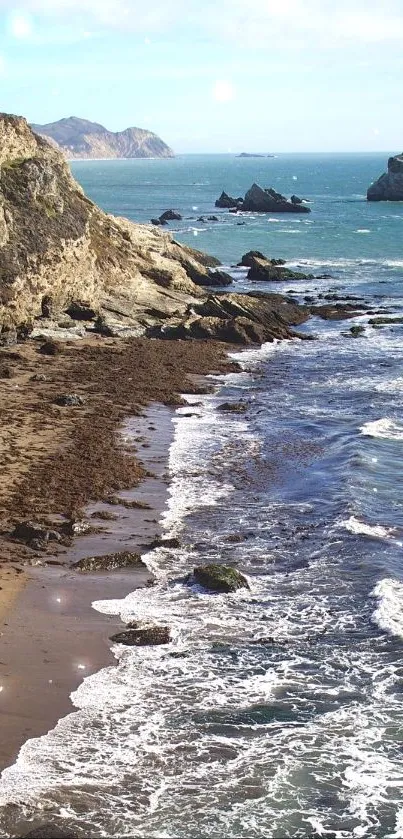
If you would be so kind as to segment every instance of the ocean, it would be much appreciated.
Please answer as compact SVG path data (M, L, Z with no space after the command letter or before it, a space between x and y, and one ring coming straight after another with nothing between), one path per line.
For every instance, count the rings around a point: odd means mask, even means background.
M72 698L77 709L46 736L28 742L0 780L0 828L9 823L10 803L32 816L95 836L282 839L317 837L396 839L403 837L402 699L403 687L403 414L403 323L375 329L364 314L350 321L324 321L313 318L301 328L317 340L275 343L233 354L243 371L211 378L217 389L213 394L186 397L188 405L175 411L175 437L169 451L170 492L162 523L164 535L179 537L180 549L156 548L144 557L157 579L157 585L128 594L124 600L94 603L100 612L170 624L174 640L167 647L114 649L118 664L85 679ZM177 240L217 255L229 271L250 248L287 259L290 266L330 278L275 284L274 290L317 299L319 294L358 295L371 306L403 315L403 204L370 204L364 199L367 186L385 170L387 155L285 155L264 159L238 159L231 156L182 156L172 160L76 161L71 168L89 196L109 212L143 222L171 207L183 213L184 221L168 225ZM302 216L232 215L213 206L222 189L237 197L254 182L311 200L312 214ZM197 564L217 561L237 564L248 575L250 590L212 596L183 582L184 575ZM249 405L245 414L224 414L216 410L221 402L242 399ZM243 272L234 270L234 290L250 288ZM363 324L366 332L355 340L348 332L352 324ZM203 223L197 218L215 214L220 221Z

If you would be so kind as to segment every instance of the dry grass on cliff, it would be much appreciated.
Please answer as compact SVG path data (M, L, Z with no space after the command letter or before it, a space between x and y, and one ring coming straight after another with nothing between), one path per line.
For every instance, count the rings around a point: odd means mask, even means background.
M16 351L0 350L0 454L2 465L0 483L0 560L29 557L32 552L8 541L7 535L14 524L24 518L43 519L56 514L75 515L91 500L103 499L118 490L135 486L143 476L143 468L135 456L128 455L121 446L118 429L125 417L137 414L150 402L177 404L181 391L198 392L199 387L186 378L186 374L204 374L233 368L225 353L229 348L221 344L201 341L172 342L144 339L121 341L94 338L87 341L61 345L61 353L51 357L40 355L36 341L17 346ZM54 405L55 396L74 392L85 399L84 407L66 408Z

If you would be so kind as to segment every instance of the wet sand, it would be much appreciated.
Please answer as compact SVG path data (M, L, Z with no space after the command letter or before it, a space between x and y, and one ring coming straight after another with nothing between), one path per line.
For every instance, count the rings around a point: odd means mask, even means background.
M0 668L0 717L2 734L0 742L0 769L13 763L22 744L29 738L38 736L53 728L59 718L74 710L69 696L85 677L116 661L111 653L109 637L123 626L118 618L100 614L90 606L94 600L125 597L130 591L153 581L147 569L86 574L72 571L68 566L82 557L126 550L142 553L160 531L158 523L167 498L167 456L173 434L172 409L152 405L143 416L127 422L123 435L127 442L139 433L145 441L141 462L145 470L154 474L142 482L137 489L120 493L121 500L142 502L150 507L143 509L101 503L89 505L87 514L103 510L119 517L113 521L93 520L98 524L103 524L102 532L77 537L63 559L63 566L34 567L25 575L11 579L15 588L15 600L1 617ZM47 560L61 562L59 556Z

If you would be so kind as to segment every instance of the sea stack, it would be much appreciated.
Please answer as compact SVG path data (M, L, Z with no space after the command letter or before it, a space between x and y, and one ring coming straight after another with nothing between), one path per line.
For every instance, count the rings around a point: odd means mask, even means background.
M403 153L389 158L388 163L388 171L380 176L367 190L367 201L403 201Z

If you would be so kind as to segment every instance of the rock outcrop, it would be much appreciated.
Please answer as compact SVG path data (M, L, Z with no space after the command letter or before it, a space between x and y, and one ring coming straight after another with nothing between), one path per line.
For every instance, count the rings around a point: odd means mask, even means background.
M313 275L295 271L284 267L284 260L278 259L269 259L259 252L252 251L242 256L241 264L249 267L247 278L252 281L257 282L261 282L274 281L279 282L289 280L303 280L312 279Z
M242 209L247 211L262 212L267 212L310 213L310 208L302 204L296 204L290 201L284 196L271 188L263 189L255 182L245 195Z
M294 213L307 213L311 212L310 208L305 205L302 200L293 195L290 201L284 196L271 188L262 188L258 184L254 183L246 193L244 198L239 198L235 199L223 192L219 198L215 201L215 206L231 210L238 210L256 212L266 212L275 213L279 212Z
M160 158L173 157L174 153L157 135L150 131L134 127L128 128L120 132L110 132L102 125L75 117L68 117L55 122L43 125L33 124L32 127L35 132L47 138L53 146L62 150L67 159L84 158Z
M278 339L305 338L290 327L304 322L309 318L309 312L306 308L293 303L281 295L258 292L246 294L224 294L210 295L204 300L190 306L184 318L172 319L167 323L149 330L149 334L154 337L173 339L197 338L202 339L215 338L224 342L245 345L253 343L260 344Z
M403 153L389 158L388 162L388 171L380 176L367 190L367 201L403 201Z
M236 198L230 197L224 190L220 196L215 202L215 206L222 209L241 208L243 203L242 197Z
M72 329L89 330L104 336L150 335L167 338L213 338L224 341L245 344L297 336L290 326L306 320L305 310L276 295L208 295L208 286L227 285L231 278L222 271L212 271L219 263L217 259L180 244L162 230L108 215L89 200L74 179L62 154L33 132L23 118L0 113L0 345L27 338L32 330L51 339L44 346L54 353L60 349L54 338L69 337L69 324L58 332L58 323L65 324L68 312Z
M196 567L193 572L193 580L210 591L228 593L234 592L241 588L245 588L249 589L249 585L245 576L233 567L229 566L214 564L207 565Z

